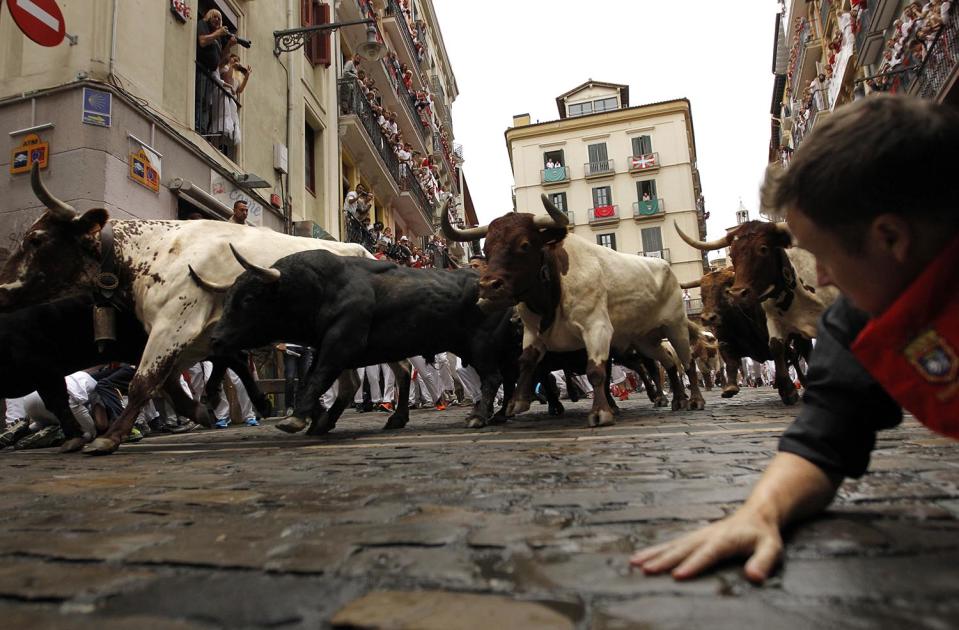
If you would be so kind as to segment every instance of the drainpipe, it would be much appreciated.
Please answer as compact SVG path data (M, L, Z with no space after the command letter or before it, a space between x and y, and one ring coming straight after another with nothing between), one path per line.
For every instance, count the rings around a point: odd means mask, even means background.
M115 63L117 42L118 17L119 5L119 0L113 0L113 5L112 12L113 14L112 21L111 49L109 61L108 77L113 76Z
M293 234L292 201L292 193L290 183L290 173L294 160L292 160L291 140L293 131L293 103L292 99L294 80L292 72L292 66L293 54L287 56L287 63L289 67L285 67L287 78L287 110L286 114L287 124L286 134L287 162L286 187L284 200L286 221L286 234ZM295 9L295 0L287 0L287 28L297 28L294 23Z

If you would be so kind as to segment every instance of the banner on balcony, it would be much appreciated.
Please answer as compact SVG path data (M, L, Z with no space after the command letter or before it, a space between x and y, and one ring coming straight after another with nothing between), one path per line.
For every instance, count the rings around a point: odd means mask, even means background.
M598 219L599 218L609 218L615 216L615 207L612 205L606 205L602 206L596 206L594 209L594 217Z
M40 170L48 167L49 149L49 143L42 141L40 137L36 134L30 134L25 136L23 142L12 150L10 173L13 174L25 173L30 171L33 163L38 161Z
M543 178L545 183L562 181L566 179L566 171L565 167L558 167L554 168L547 168L543 170L544 176Z
M657 167L658 166L655 154L646 154L639 156L632 156L630 159L630 166L631 170L645 170Z

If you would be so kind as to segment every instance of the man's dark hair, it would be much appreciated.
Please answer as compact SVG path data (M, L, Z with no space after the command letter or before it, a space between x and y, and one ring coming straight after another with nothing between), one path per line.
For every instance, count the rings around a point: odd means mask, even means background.
M240 204L248 205L248 201L241 199L234 201L233 208L235 209L237 208L239 204Z
M815 128L793 156L787 168L770 165L762 190L763 207L772 215L780 215L787 209L797 209L818 225L837 232L847 246L856 249L861 245L863 227L878 215L892 213L911 219L942 222L943 229L959 229L959 187L952 181L959 171L959 111L929 100L893 95L880 95L868 97L838 109Z

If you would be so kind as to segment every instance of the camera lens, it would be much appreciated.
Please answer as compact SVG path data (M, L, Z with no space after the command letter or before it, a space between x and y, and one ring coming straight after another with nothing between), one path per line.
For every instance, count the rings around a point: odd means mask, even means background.
M245 48L250 48L252 44L251 40L244 38L243 38L236 36L235 38L238 44L239 44Z

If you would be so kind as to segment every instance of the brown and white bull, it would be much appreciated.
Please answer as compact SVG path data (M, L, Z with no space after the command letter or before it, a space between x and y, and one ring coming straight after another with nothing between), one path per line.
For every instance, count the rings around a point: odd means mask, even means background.
M769 340L769 348L776 365L777 386L784 401L788 404L796 399L795 391L788 377L787 361L791 344L805 350L808 340L815 337L817 322L822 313L839 296L835 287L818 286L815 257L806 250L792 246L792 236L784 224L749 220L720 239L706 242L693 239L682 232L674 222L675 230L685 242L698 249L708 251L728 247L730 259L735 270L732 283L726 290L733 304L746 309L759 303L765 314Z
M705 404L698 388L680 286L669 265L663 260L619 253L569 233L567 216L542 195L548 217L537 217L528 213L510 213L485 226L462 230L452 227L447 213L443 213L443 230L451 240L470 241L484 237L487 265L480 282L481 303L516 305L524 326L520 374L508 416L529 409L535 367L546 351L570 351L585 348L587 355L586 374L597 393L604 388L607 362L611 348L621 357L644 355L666 364L674 393L673 408L702 408ZM605 396L596 394L588 420L590 427L614 424L613 412ZM690 379L692 399L687 398L675 365L661 347L664 337L673 345Z
M312 249L324 249L339 255L372 257L362 246L280 234L265 228L255 228L219 221L110 220L105 209L96 208L79 215L72 207L56 198L44 187L35 164L31 175L33 190L47 210L26 233L19 248L13 252L0 271L0 310L9 310L63 296L93 293L100 275L106 251L112 249L118 283L114 298L120 307L132 310L150 335L129 390L129 404L108 432L85 447L84 452L101 455L113 452L129 432L140 409L170 376L208 355L209 336L222 311L223 295L204 290L191 279L189 266L203 270L206 280L229 285L245 270L230 252L231 243L245 251L252 263L268 267L285 255Z

